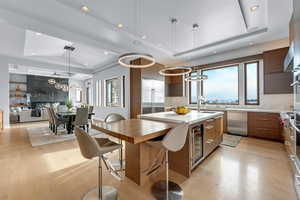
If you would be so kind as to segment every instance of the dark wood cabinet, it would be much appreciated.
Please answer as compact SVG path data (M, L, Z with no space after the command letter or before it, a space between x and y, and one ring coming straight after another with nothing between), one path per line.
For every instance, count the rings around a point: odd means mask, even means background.
M272 73L268 74L265 74L264 77L264 94L288 94L293 93L293 87L290 86L290 85L293 81L293 77L292 73Z
M281 130L282 130L281 125L280 116L278 113L274 113L254 112L248 112L248 136L271 140L282 141L282 137Z
M285 56L286 56L288 52L288 48L282 48L278 49L267 51L263 53L264 67L264 72L265 74L274 73L280 73L284 72L283 64L284 62Z
M166 76L165 79L165 96L168 97L177 97L184 96L184 91L183 76Z
M284 72L284 60L288 52L288 48L281 48L279 49L278 49L267 51L263 53L264 69L264 94L288 94L293 93L293 89L289 86L293 82L292 73L290 72Z

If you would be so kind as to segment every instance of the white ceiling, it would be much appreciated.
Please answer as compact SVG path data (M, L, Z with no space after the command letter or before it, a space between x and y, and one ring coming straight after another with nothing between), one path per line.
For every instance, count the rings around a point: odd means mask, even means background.
M292 10L292 0L184 0L153 0L149 1L143 0L114 0L106 1L84 0L45 0L41 1L31 0L10 0L8 1L0 1L0 26L1 30L0 37L0 54L57 64L63 66L66 61L63 49L63 45L71 43L77 48L72 55L72 66L84 69L92 69L104 67L116 61L118 55L128 52L141 52L153 54L159 62L167 64L173 62L184 62L255 44L286 37L288 36L288 25ZM170 21L172 17L178 18L177 27L171 26ZM192 23L199 23L199 29L193 32ZM80 8L84 5L90 8L89 12L83 12ZM255 5L260 5L256 12L251 12L250 8ZM123 24L123 28L118 28L117 24ZM108 56L103 52L109 52ZM141 38L145 35L146 39Z

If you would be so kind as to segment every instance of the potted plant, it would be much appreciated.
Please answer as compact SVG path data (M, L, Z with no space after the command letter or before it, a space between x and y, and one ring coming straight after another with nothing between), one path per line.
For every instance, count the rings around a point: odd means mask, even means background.
M69 100L66 100L65 104L68 109L68 111L72 111L70 110L74 107L73 106L72 100L68 99Z

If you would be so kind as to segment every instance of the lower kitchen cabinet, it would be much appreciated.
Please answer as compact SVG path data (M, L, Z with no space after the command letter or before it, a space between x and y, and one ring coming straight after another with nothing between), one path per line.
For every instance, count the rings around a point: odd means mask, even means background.
M223 134L222 125L223 121L222 117L218 117L218 118L207 120L204 123L204 132L203 143L204 157L208 156L215 148L217 148L222 141Z
M281 126L280 115L277 113L254 112L253 112L248 112L248 136L253 137L272 140L281 141L283 140L281 132L282 128Z

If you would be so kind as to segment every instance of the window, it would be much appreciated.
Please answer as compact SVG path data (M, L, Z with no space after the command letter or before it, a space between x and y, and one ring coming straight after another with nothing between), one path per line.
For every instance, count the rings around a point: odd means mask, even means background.
M204 70L202 71L203 75L207 75L208 79L204 81L203 80L202 89L202 95L206 100L207 103L212 104L239 104L239 90L238 65L234 66L231 66L219 68Z
M82 92L81 88L76 88L76 92L75 90L76 94L75 92L76 96L76 102L79 102L77 103L82 102Z
M121 107L122 97L122 83L120 78L114 78L106 80L105 81L105 102L107 107Z
M86 90L86 103L89 105L93 105L93 101L92 88L91 87L87 87Z
M149 79L142 79L142 102L145 103L164 103L165 94L164 93L165 86L164 81Z
M258 105L259 103L259 63L257 62L252 62L250 63L246 63L245 66L245 104L248 105Z
M97 80L96 83L96 106L101 106L101 80Z
M192 81L190 82L189 83L189 103L192 104L196 104L197 102L197 92L198 88L197 86L198 82L196 81ZM193 76L197 75L197 72L193 72L192 71L191 76Z

